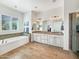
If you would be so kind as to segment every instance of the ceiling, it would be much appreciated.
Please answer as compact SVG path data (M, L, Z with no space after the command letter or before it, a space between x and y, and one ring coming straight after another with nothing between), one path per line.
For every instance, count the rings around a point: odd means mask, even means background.
M33 11L45 11L52 8L55 8L63 5L63 0L56 0L56 2L53 2L53 0L0 0L0 4L2 4L13 9L18 10L18 11L25 12L30 10L33 10ZM55 0L54 1L55 1Z

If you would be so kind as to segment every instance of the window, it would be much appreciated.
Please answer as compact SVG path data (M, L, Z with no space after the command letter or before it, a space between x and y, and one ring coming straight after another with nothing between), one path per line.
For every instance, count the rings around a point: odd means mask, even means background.
M12 30L17 30L18 28L18 18L12 18Z
M24 26L29 26L29 21L28 21L24 23Z
M29 28L26 28L26 32L29 33Z
M2 30L17 30L18 28L18 18L13 17L4 15L2 15Z
M24 32L29 33L29 28L27 26L25 29L24 27Z
M27 22L24 22L24 32L29 33L29 21L25 21Z
M2 15L2 30L10 30L10 17L8 16Z

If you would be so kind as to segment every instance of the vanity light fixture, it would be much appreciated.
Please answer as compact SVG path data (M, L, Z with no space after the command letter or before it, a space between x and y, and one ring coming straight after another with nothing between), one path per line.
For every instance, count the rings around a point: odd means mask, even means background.
M79 13L77 13L76 17L79 17Z
M16 4L14 7L15 8L17 8Z
M52 19L59 19L61 17L59 16L51 16Z
M35 24L38 22L33 22Z
M52 16L51 15L50 20L57 21L61 21L62 20L61 16Z

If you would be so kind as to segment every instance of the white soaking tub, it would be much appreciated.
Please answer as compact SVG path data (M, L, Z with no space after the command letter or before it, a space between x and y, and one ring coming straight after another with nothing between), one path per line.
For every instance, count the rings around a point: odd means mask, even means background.
M0 40L0 55L4 54L8 52L21 46L28 43L29 41L29 36L17 36L19 37L15 37L4 39L5 40Z

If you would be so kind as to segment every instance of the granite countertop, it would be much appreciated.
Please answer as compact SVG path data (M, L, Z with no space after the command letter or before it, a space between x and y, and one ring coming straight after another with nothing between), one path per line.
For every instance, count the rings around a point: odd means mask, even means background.
M63 32L52 32L40 31L34 31L31 33L36 33L40 34L38 33L45 34L56 35L64 35Z
M0 40L3 40L9 38L20 36L28 36L29 34L21 32L22 33L16 33L8 34L0 35Z

